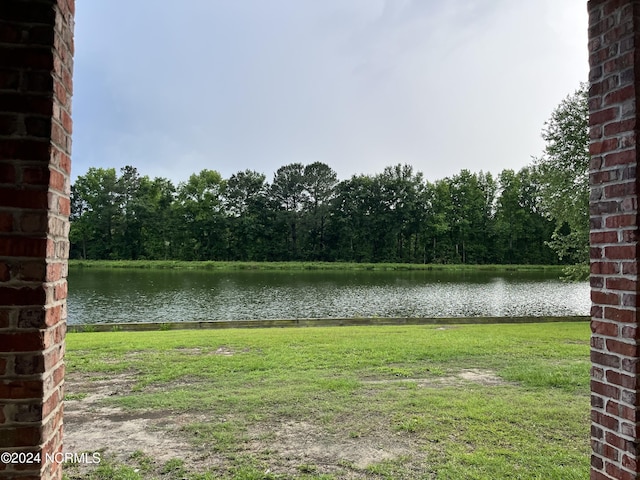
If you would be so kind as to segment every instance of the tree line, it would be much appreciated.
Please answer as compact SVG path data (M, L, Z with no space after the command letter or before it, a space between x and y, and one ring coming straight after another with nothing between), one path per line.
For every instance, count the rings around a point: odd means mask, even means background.
M174 185L169 179L142 177L134 166L125 166L118 174L114 168L90 168L71 187L71 258L92 259L155 259L253 261L317 261L500 264L547 264L583 262L587 246L586 203L585 165L575 163L576 150L560 147L568 141L586 146L586 91L583 87L558 106L542 134L548 144L543 157L519 171L505 169L498 175L462 170L457 174L431 183L409 165L393 165L374 175L356 175L342 181L326 163L293 163L279 167L270 183L263 173L247 170L238 172L225 179L217 171L206 169L191 175L187 181Z
M318 162L306 166L298 163L286 165L277 170L272 182L268 183L264 174L246 170L225 179L216 171L204 169L176 187L169 179L141 176L133 166L124 167L117 176L115 169L92 168L72 186L72 258L95 259L158 259L270 261L304 260L368 262L451 263L521 263L542 264L557 263L557 256L547 243L553 239L554 223L540 210L539 191L530 168L502 171L496 179L489 173L475 173L465 170L454 176L431 183L409 165L394 165L375 175L359 175L340 181L328 165Z

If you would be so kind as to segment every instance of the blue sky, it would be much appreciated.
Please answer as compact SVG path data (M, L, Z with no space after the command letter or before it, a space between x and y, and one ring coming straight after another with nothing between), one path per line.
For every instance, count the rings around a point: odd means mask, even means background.
M542 153L541 129L558 102L588 78L586 1L576 0L537 0L529 3L504 0L269 0L88 0L77 2L75 41L74 90L73 179L94 167L136 166L142 175L167 177L177 183L205 168L217 170L226 178L243 169L258 170L271 179L276 169L288 163L321 161L331 166L342 180L359 173L374 174L395 163L409 163L432 181L466 169L498 173L504 168L520 169Z

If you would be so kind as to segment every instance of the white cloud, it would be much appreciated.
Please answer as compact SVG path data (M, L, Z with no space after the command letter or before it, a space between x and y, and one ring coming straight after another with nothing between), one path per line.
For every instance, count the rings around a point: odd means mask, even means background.
M539 131L556 104L586 78L586 7L575 0L547 0L539 2L474 1L428 2L421 0L307 0L237 1L189 0L178 4L164 0L136 2L121 0L94 0L79 4L76 25L76 91L74 101L74 175L83 174L89 166L136 165L142 174L170 177L177 182L204 168L218 169L225 177L250 167L269 176L285 163L325 161L344 178L356 173L377 173L390 164L407 161L433 179L456 173L462 168L497 172L503 168L520 168L542 149Z

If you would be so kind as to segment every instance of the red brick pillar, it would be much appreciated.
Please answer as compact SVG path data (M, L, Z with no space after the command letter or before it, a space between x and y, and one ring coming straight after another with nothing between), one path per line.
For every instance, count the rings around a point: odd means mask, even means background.
M62 449L64 350L66 315L69 195L72 69L74 0L0 0L0 452L19 453L8 464L0 455L0 479L62 479L61 465L51 461L52 455Z
M590 0L588 4L589 18L590 90L589 94L591 170L591 275L592 317L591 357L593 364L591 374L591 442L592 446L591 479L640 479L638 459L640 386L638 310L636 304L638 285L638 184L637 167L638 99L640 83L640 2L631 0Z

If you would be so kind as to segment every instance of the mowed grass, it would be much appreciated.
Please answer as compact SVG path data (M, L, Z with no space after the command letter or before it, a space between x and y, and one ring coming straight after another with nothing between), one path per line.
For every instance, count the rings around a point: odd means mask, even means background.
M566 265L493 264L426 264L404 263L375 263L296 261L267 262L223 261L190 261L168 260L79 260L69 260L69 268L122 269L175 269L229 271L242 270L282 270L286 271L315 270L354 271L365 270L395 271L402 270L430 270L449 272L481 272L485 271L498 272L514 271L525 272L532 271L536 272L543 271L561 274Z
M75 333L68 335L66 360L69 374L98 379L127 373L133 381L129 392L103 400L132 412L153 410L171 415L191 415L194 420L171 431L219 460L203 469L174 459L172 464L159 464L138 450L128 460L108 461L81 477L92 479L277 479L291 478L310 479L376 478L393 479L584 479L589 473L589 324L577 323L436 326L341 327L285 329ZM309 435L351 446L376 446L391 453L364 463L339 454L314 463L312 454L304 461L279 446L281 426L306 426ZM82 398L82 390L67 393ZM75 479L72 468L66 478Z

